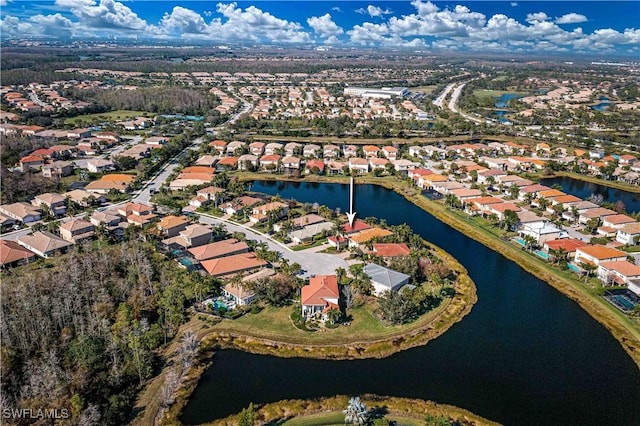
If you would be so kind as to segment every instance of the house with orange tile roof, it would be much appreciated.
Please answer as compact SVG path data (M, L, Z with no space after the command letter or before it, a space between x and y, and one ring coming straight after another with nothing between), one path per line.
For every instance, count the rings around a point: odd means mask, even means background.
M267 262L256 257L255 253L241 253L235 255L211 259L201 262L201 266L213 277L231 277L237 274L241 274L257 270L262 268L268 266Z
M370 159L369 157L369 162L370 168L372 171L377 169L384 170L386 169L386 165L389 163L389 159L383 158L371 157Z
M621 261L602 262L598 265L597 274L598 278L606 285L627 285L630 280L636 280L640 279L640 266L634 264L626 260Z
M501 222L505 216L505 212L508 210L512 211L516 213L522 210L519 206L514 203L505 202L503 203L494 203L487 206L485 215L486 214L490 215L494 213L497 217Z
M569 207L578 203L582 201L582 199L573 195L570 195L566 194L568 195L564 195L553 197L549 197L547 198L551 203L552 206L559 204L561 204L565 207Z
M306 318L321 315L325 321L329 310L334 309L339 310L339 303L340 293L338 287L337 277L334 275L317 275L310 278L308 285L302 287L301 292L302 315Z
M169 215L160 219L156 224L157 229L163 236L168 237L172 237L177 235L187 227L190 222L188 218L184 216L179 216Z
M376 256L384 258L388 258L408 256L410 255L410 249L406 243L376 243L372 245L372 251Z
M228 156L228 157L221 158L216 164L216 170L222 171L229 170L234 170L238 168L239 157L232 156Z
M448 192L456 196L458 199L463 200L471 198L476 198L482 196L482 191L478 189L468 189L463 187L463 188L454 189Z
M188 251L193 258L199 261L203 261L216 258L225 257L247 252L249 251L249 247L246 242L231 238L224 240L206 244L188 249Z
M243 196L233 200L229 202L224 203L221 208L225 213L230 215L239 214L243 213L244 210L250 207L263 201L262 199L254 197L247 196Z
M45 163L44 157L32 155L28 155L21 158L19 161L20 170L23 172L27 171L29 169L39 170Z
M582 247L576 249L575 260L576 263L589 263L597 266L602 262L612 262L623 261L627 259L627 253L623 251L601 245L590 245Z
M390 160L394 160L397 158L399 150L395 147L391 146L383 146L382 148L382 152L385 157Z
M19 244L13 241L7 240L0 240L0 268L5 269L15 267L29 263L35 260L36 256L33 252L23 247Z
M224 154L226 150L227 144L227 142L222 140L215 140L208 143L209 147L211 147L220 155Z
M90 182L85 188L85 190L101 194L106 194L111 190L115 190L124 193L135 179L136 176L124 174L106 174L96 181Z
M249 152L253 155L259 156L263 155L264 151L265 143L261 142L253 142L249 144Z
M480 196L482 197L468 198L463 200L463 204L465 212L472 215L479 214L487 214L488 208L489 205L504 203L504 201L498 198L490 196Z
M367 158L377 157L379 152L380 152L380 148L378 146L374 145L366 145L362 147L364 153Z
M277 154L266 154L261 157L259 161L260 167L263 170L273 171L277 171L280 164L281 156Z
M417 179L417 184L419 188L427 190L432 190L435 183L441 182L445 182L449 181L448 177L439 174L433 173L434 174L422 175Z
M388 236L393 235L393 232L382 228L375 227L373 228L364 230L357 233L351 234L347 237L349 240L349 247L361 247L367 243L371 241L377 241L383 238Z
M554 189L551 189L547 190L538 192L538 196L546 198L562 196L567 195L567 194L559 190Z
M575 252L578 248L587 246L589 244L581 240L570 238L565 238L559 239L545 241L543 246L543 250L547 253L551 250L563 250L570 256L575 256Z

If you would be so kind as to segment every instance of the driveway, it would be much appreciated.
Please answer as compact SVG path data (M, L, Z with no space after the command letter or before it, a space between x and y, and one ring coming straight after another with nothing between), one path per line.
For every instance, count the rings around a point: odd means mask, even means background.
M315 275L335 274L336 269L341 267L348 270L348 265L346 261L334 255L323 253L313 253L306 251L295 252L290 249L283 244L274 240L267 236L252 229L242 225L229 222L223 219L207 215L200 215L200 222L211 225L223 224L230 233L236 232L240 232L246 235L248 239L266 243L270 250L280 252L284 258L288 259L290 263L296 263L300 264L304 272L302 276L307 277Z

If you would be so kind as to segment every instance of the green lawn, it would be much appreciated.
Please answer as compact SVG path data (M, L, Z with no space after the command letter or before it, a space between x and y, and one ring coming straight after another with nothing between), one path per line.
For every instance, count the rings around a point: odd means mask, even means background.
M344 425L344 414L339 411L335 412L323 413L294 418L281 424L284 426L340 426ZM415 419L393 415L385 415L384 418L390 421L392 421L399 426L401 425L405 426L416 426L424 424L423 422Z
M496 98L508 93L510 94L513 93L520 95L526 95L526 92L510 91L489 90L483 89L478 89L480 90L475 90L473 93L474 96L482 98L483 97L492 97Z
M321 344L325 345L338 344L343 344L388 338L390 336L399 335L430 321L440 313L447 304L446 300L442 305L411 323L399 326L385 326L376 318L372 314L373 302L349 310L348 314L352 316L351 325L342 325L334 329L312 332L303 331L295 327L289 318L294 307L288 306L281 308L267 307L257 314L249 314L235 320L225 320L213 328L220 328L226 331L252 335L258 334L261 338L284 341L296 344Z
M283 426L324 426L333 425L340 426L344 425L344 414L340 412L332 412L330 413L325 413L310 415L292 419L287 421L283 423Z
M127 120L135 118L139 116L148 116L152 114L144 111L122 110L117 110L110 112L82 115L66 119L64 124L71 124L75 125L79 122L108 121L116 121Z

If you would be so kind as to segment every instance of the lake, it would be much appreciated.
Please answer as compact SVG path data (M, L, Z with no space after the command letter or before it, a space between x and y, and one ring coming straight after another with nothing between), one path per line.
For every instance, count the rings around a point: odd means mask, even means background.
M497 100L495 104L495 108L509 108L509 102L513 99L517 99L523 96L513 93L505 93L500 96ZM494 111L495 115L496 115L500 122L505 122L509 120L505 116L510 112L507 110L499 109Z
M359 217L375 216L386 219L389 224L407 223L419 234L453 254L468 270L477 287L479 301L465 318L427 346L411 349L381 360L334 361L254 355L232 350L222 350L215 355L214 363L204 374L183 413L182 420L186 423L199 423L238 412L250 402L262 403L294 398L311 398L341 394L356 395L367 393L425 399L458 406L490 419L512 425L640 425L640 371L608 331L574 303L512 262L439 221L393 192L373 185L357 185L355 191L355 209ZM252 190L294 198L302 202L317 202L332 208L348 209L348 186L335 184L267 182L254 182Z
M624 202L627 212L640 212L640 194L613 188L573 178L566 176L541 179L540 183L550 187L555 184L561 185L563 191L569 194L585 199L594 194L602 195L604 201L614 203L619 200Z

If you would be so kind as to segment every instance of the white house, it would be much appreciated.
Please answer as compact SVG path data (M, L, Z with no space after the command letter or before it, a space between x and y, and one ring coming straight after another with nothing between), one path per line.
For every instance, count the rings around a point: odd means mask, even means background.
M379 296L388 291L398 291L400 288L408 283L410 276L393 270L373 263L370 263L364 266L364 271L369 277L373 286L375 295Z

